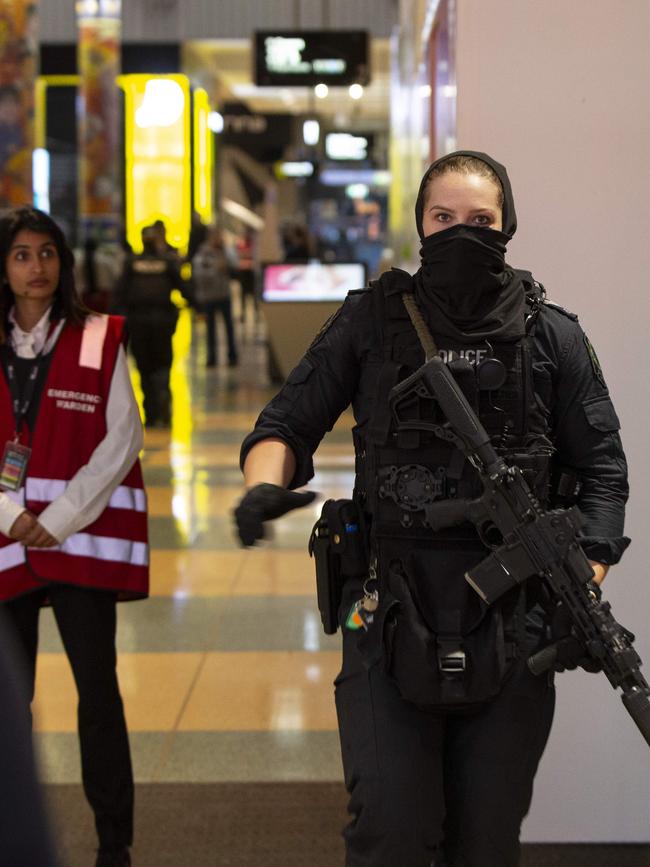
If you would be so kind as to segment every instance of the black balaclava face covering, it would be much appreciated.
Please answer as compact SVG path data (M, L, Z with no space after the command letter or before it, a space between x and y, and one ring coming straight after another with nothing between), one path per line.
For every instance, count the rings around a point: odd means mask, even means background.
M505 168L486 154L470 151L457 151L433 163L424 175L416 203L416 223L422 243L420 254L422 264L416 276L416 294L420 305L435 332L463 343L490 340L510 341L519 339L524 334L525 300L524 289L520 279L505 261L506 246L516 229L516 217L510 184ZM422 225L425 189L432 169L442 161L457 155L471 156L489 165L500 180L503 190L502 231L462 224L423 237Z

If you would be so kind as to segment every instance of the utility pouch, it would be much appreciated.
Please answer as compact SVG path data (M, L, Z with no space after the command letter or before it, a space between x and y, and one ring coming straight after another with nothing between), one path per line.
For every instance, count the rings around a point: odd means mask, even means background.
M512 594L504 605L486 606L478 597L474 599L463 585L462 573L451 579L447 571L440 576L437 604L425 613L411 585L412 580L425 562L417 552L411 552L404 563L393 561L388 568L388 586L383 595L392 602L383 625L383 668L396 684L403 698L419 706L455 712L469 711L492 699L499 693L519 654L513 607L519 607ZM429 583L436 580L436 570L421 575Z
M343 583L347 578L365 576L368 571L368 560L364 536L359 511L354 501L348 499L327 500L324 504L319 518L312 530L309 542L309 552L315 561L318 605L325 634L334 634L339 626L338 613L341 601Z
M551 503L552 507L568 508L577 503L581 492L582 484L579 476L576 470L555 465L552 467L551 484Z

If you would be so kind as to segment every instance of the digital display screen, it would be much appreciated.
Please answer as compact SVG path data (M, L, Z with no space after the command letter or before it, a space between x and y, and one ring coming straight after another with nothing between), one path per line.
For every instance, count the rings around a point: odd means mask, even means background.
M366 269L364 263L324 263L315 261L307 263L294 263L268 264L263 267L263 278L262 299L267 302L304 302L343 301L350 290L364 288L366 284Z
M369 68L368 35L366 31L331 31L302 30L277 32L267 31L255 32L255 63L254 78L256 86L313 86L319 83L325 83L331 86L344 86L355 83L368 84L370 79Z
M349 133L328 133L325 138L325 149L326 155L329 159L338 160L364 160L368 159L369 153L369 140L367 136L353 135Z

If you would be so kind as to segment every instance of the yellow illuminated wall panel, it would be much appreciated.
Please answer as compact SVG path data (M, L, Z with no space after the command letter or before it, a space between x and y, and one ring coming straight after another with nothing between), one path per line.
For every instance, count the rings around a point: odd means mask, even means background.
M78 87L80 80L79 75L46 75L37 77L35 87L35 115L34 122L35 126L34 141L35 148L46 148L47 113L46 106L48 87L57 86L71 86Z
M184 251L188 242L191 212L190 94L188 77L179 74L164 75L131 74L118 77L118 82L125 93L125 215L127 240L136 252L142 250L141 235L142 228L161 218L166 223L168 243Z
M212 133L208 125L208 117L210 110L208 94L204 89L200 88L194 91L193 98L193 166L194 188L194 208L198 213L204 223L211 223L213 214L213 192L212 188L213 168L213 146Z

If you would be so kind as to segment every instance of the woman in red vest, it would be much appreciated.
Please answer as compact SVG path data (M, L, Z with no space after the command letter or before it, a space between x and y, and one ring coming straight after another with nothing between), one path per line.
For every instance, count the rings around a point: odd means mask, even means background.
M116 601L148 596L148 557L146 499L138 457L142 444L142 426L129 379L124 348L124 326L121 317L92 315L79 301L73 280L73 256L60 229L48 215L27 206L10 212L0 220L0 532L0 598L27 656L33 693L40 607L51 604L79 694L78 720L84 790L94 812L99 844L96 867L122 867L130 864L133 818L133 780L127 731L116 672Z

